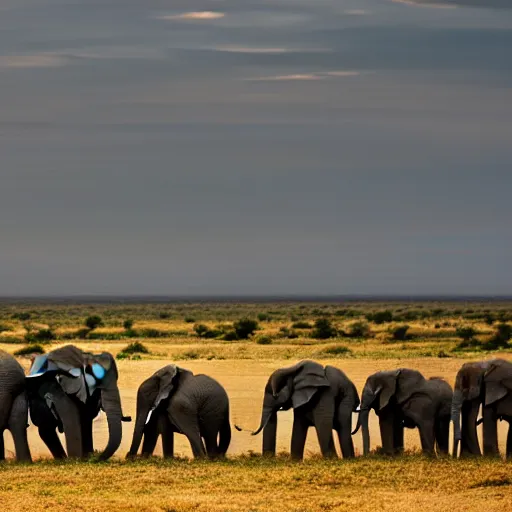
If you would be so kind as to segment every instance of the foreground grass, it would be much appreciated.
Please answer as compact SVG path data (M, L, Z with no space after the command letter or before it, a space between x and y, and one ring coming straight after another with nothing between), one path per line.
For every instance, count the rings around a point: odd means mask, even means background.
M50 509L55 511L80 510L91 512L103 510L116 511L255 511L326 511L330 510L457 511L501 511L510 510L512 505L512 465L500 460L431 460L418 456L408 456L398 459L373 457L348 461L329 461L310 459L297 464L284 456L274 460L245 456L217 462L181 460L169 461L154 459L148 461L96 463L43 461L33 465L0 464L0 502L5 510L13 511Z

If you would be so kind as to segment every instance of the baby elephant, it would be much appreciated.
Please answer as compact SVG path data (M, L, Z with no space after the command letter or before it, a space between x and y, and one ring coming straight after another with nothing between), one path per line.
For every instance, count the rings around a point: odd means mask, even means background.
M445 381L439 378L432 378L428 380L418 371L409 369L398 369L391 371L383 371L375 373L368 378L363 390L360 413L357 426L354 435L362 425L363 441L363 451L366 456L369 452L370 442L368 423L370 409L374 409L379 419L383 452L390 455L403 452L404 443L404 427L411 428L418 427L423 452L427 454L434 454L435 443L439 452L444 454L448 454L450 416L451 412L452 389Z
M205 375L195 375L190 371L171 364L159 370L140 385L137 396L137 414L131 447L127 457L136 457L143 435L144 439L142 450L143 456L150 456L154 451L158 437L161 433L164 457L174 457L174 432L184 434L189 440L194 457L201 457L207 455L211 458L225 455L231 441L231 429L229 419L229 400L225 389L215 380Z
M11 355L3 351L0 351L0 460L4 460L5 454L3 435L5 430L10 430L15 444L16 458L19 461L32 461L27 439L28 402L25 389L25 375L22 367Z

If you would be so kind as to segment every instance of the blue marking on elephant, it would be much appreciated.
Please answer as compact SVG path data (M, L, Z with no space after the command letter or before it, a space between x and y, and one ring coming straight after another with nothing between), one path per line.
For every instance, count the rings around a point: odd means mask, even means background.
M33 364L29 372L29 377L32 377L39 376L45 373L47 369L47 355L40 355L35 357Z
M68 373L74 377L79 377L81 374L81 369L79 368L71 368Z
M104 368L99 364L97 363L93 363L92 366L92 370L93 374L96 378L96 379L100 380L104 378L106 372Z
M95 391L96 387L96 382L95 378L91 375L89 374L85 374L85 379L87 386L89 390L89 394L91 394Z

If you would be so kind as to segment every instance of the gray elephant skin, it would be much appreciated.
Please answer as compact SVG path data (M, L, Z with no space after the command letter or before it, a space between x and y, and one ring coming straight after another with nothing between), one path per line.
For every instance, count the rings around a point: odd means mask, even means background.
M257 435L263 430L262 450L264 455L276 455L277 411L293 409L294 417L291 444L291 457L299 460L303 458L306 439L309 427L315 426L322 455L326 457L337 457L332 433L333 429L337 432L343 457L354 457L354 449L351 435L352 425L352 415L359 405L359 397L353 382L340 370L331 366L325 367L314 361L304 360L293 366L280 369L272 373L265 387L260 427L252 435Z
M512 363L502 359L493 359L485 361L466 363L461 368L456 377L452 406L452 419L454 426L453 456L457 456L460 441L460 456L481 455L477 434L477 419L480 406L482 406L483 426L483 453L487 456L499 456L497 429L497 421L502 419L507 421L509 425L506 448L506 456L510 457L512 453L512 431L510 424L512 420Z
M369 411L374 409L379 419L382 446L382 450L385 454L392 455L403 452L404 444L404 427L419 429L422 451L432 456L435 452L435 445L440 454L448 454L450 416L451 410L452 390L448 383L439 378L426 379L419 371L408 369L397 369L397 370L377 372L368 378L363 390L359 419L354 434L362 427L363 443L363 452L366 456L370 451L369 418Z
M38 427L40 436L55 458L72 457L86 457L94 452L92 429L93 420L99 413L101 408L106 413L109 435L107 446L99 456L99 460L105 460L112 456L119 447L122 437L122 420L129 420L123 417L118 386L118 373L116 364L112 355L108 353L92 354L82 351L71 344L35 358L26 380L32 422ZM56 431L65 432L67 453L63 448Z
M137 412L132 442L127 458L136 457L141 442L144 437L142 451L143 457L153 454L159 434L161 433L164 457L174 457L174 432L184 434L189 441L194 457L204 457L217 458L225 455L231 440L231 429L229 417L229 400L225 389L213 378L201 374L195 375L190 371L171 364L159 370L140 385L137 395Z
M28 402L25 389L25 374L23 369L13 356L3 351L0 351L0 460L5 460L4 435L5 430L10 430L15 445L16 459L19 461L32 461L27 439Z

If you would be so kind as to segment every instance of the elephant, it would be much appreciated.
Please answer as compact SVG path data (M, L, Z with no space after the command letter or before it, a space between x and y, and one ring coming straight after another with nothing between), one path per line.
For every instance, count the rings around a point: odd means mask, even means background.
M452 419L454 426L453 456L456 458L460 441L460 456L481 455L477 434L477 419L480 406L482 406L483 426L483 453L487 456L495 456L499 455L497 432L497 421L503 419L509 423L509 428L506 447L506 456L510 457L512 453L512 429L510 425L512 420L512 363L502 359L494 359L485 361L465 363L457 373L452 404Z
M210 458L224 457L231 440L231 429L229 415L229 398L223 386L212 378L204 374L195 375L190 371L170 363L156 372L142 383L138 390L136 419L132 442L127 458L136 457L142 438L144 437L142 453L145 458L153 453L159 435L162 434L162 440L164 457L174 457L174 432L184 434L188 440L195 458L208 456Z
M337 431L343 457L349 458L354 456L354 448L351 435L352 425L352 414L359 405L359 397L353 382L340 370L332 366L324 367L318 363L310 360L303 360L293 366L279 369L271 374L265 388L260 426L252 435L257 435L263 430L262 451L264 455L276 455L277 411L293 409L294 418L291 441L291 455L293 459L302 460L307 434L310 425L315 427L322 455L326 457L337 457L332 433L333 429Z
M404 427L411 428L418 427L422 449L425 454L433 455L437 443L438 454L448 454L449 444L449 431L451 404L453 392L449 384L440 378L436 377L427 380L419 371L404 368L390 371L380 371L367 378L363 391L358 422L353 435L362 427L364 456L369 453L370 439L368 422L370 409L374 409L379 419L383 453L390 455L402 453L404 446Z
M31 462L31 455L27 439L28 402L25 387L25 373L22 367L14 357L4 351L0 351L0 460L5 460L5 452L3 435L5 430L9 430L13 438L17 461Z
M42 355L36 356L26 379L31 419L34 425L38 427L40 436L55 458L74 457L85 457L93 453L92 422L102 408L106 412L109 434L107 446L99 456L100 461L111 457L120 446L122 435L122 422L131 420L122 414L121 401L117 383L118 379L117 367L113 357L110 353L93 354L84 352L71 344ZM57 429L65 434L67 453L63 448L57 433Z

